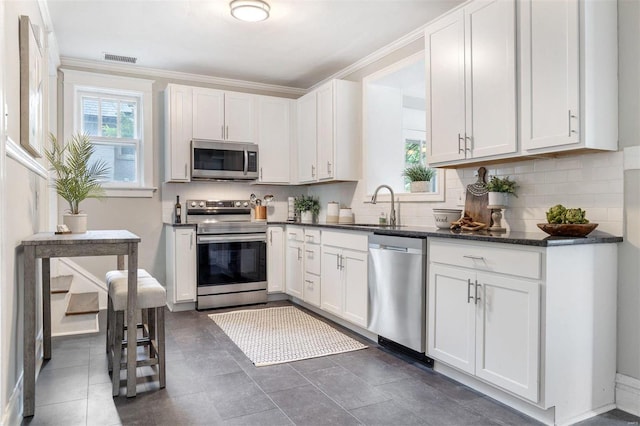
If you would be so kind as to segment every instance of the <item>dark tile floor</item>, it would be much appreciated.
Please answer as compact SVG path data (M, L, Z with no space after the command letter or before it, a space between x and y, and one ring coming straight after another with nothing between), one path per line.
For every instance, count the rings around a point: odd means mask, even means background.
M167 388L160 390L149 367L139 369L138 396L134 398L112 397L104 344L104 334L53 339L53 358L43 367L36 384L36 415L22 423L31 425L262 425L346 425L357 424L380 425L531 425L537 422L425 367L345 331L370 346L365 350L265 367L255 367L204 312L171 313L167 311ZM638 418L617 409L582 423L586 425L619 425L638 424Z

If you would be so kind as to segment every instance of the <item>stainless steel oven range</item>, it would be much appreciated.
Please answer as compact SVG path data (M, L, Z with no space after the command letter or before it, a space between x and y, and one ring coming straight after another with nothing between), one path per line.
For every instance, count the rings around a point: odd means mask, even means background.
M186 222L197 224L197 310L253 304L267 303L266 259L266 222L251 222L251 208L248 200L186 200Z

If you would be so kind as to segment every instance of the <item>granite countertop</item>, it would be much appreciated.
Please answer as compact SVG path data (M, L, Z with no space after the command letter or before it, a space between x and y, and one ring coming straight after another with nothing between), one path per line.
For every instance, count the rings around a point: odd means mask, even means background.
M175 227L175 228L182 227L196 227L196 224L194 223L172 223L164 222L165 225Z
M454 231L430 227L412 226L382 226L370 224L356 224L352 225L338 224L307 224L288 222L275 222L268 222L269 225L290 225L369 232L380 235L384 235L417 238L424 238L433 237L470 240L545 247L584 244L618 243L623 241L622 237L595 230L585 237L552 237L541 231L537 232L513 232L499 233L484 231Z

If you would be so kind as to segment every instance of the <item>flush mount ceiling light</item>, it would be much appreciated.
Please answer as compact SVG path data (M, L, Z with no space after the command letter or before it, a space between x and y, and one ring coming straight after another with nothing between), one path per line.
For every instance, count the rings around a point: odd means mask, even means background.
M261 0L235 0L230 3L231 13L236 19L249 22L256 22L266 20L269 16L270 6L265 2Z

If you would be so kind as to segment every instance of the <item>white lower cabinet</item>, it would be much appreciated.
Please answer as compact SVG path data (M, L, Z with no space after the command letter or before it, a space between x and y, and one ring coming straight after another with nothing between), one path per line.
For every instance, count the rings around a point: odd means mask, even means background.
M368 260L367 246L368 234L326 231L322 235L321 278L322 282L321 301L321 308L357 325L366 328L368 319L368 274L367 270Z
M439 238L428 238L427 325L427 355L435 359L434 369L548 424L570 424L615 407L617 244L577 244L557 245L551 242L547 247Z
M539 282L525 280L488 273L477 273L471 270L432 263L429 274L429 313L428 350L430 356L533 401L538 401L539 353Z
M196 293L196 232L194 227L180 227L166 226L166 264L167 304L171 311L188 310L195 309Z
M267 231L267 271L268 293L284 292L285 288L285 256L284 229L280 226L270 226Z
M302 238L303 232L303 228L294 228L288 226L286 231L287 235L286 244L286 293L294 297L302 299L303 295L303 287L304 265L303 259L304 243Z

